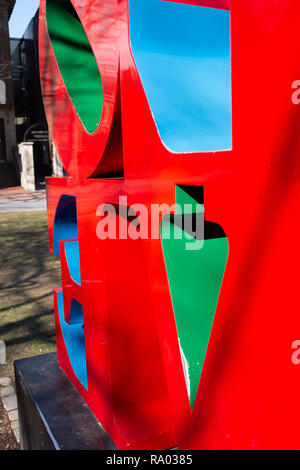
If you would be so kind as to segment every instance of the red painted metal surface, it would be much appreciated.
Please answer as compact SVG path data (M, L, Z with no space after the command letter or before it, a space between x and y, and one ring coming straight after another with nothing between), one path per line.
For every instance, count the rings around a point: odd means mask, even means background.
M300 420L298 393L300 382L299 370L291 361L291 344L300 334L299 297L298 293L300 254L298 247L297 215L300 201L300 144L298 127L300 109L291 101L291 85L299 72L298 22L300 7L298 0L231 0L233 151L199 154L173 154L162 145L131 52L128 36L127 0L96 0L89 2L72 1L92 45L103 79L107 112L97 131L90 136L86 133L68 97L48 37L45 13L46 0L41 0L40 17L40 59L42 87L48 120L56 147L70 177L47 179L47 189L50 244L52 248L55 214L61 195L76 196L81 278L81 288L75 287L66 274L66 262L62 261L62 284L66 310L74 296L83 304L88 390L84 388L75 375L69 360L59 324L55 293L55 304L59 363L93 412L120 448L169 448L177 442L182 449L256 449L299 448L300 442L297 424ZM102 203L118 204L119 195L126 196L128 204L175 203L175 184L204 186L207 218L221 225L229 239L229 257L195 405L191 413L185 384L166 270L160 240L99 240L96 234L98 205ZM123 150L122 155L110 154L107 144L116 104L117 86L120 90ZM101 162L105 159L110 171L124 168L124 178L102 179ZM100 19L102 11L109 11L107 20L111 26L106 29Z
M41 1L40 10L40 17L44 19L40 21L39 43L41 52L40 61L44 104L51 133L56 145L58 152L66 170L76 181L92 175L100 175L106 172L118 170L121 164L119 156L115 154L109 167L103 168L101 164L104 156L111 128L117 99L119 68L119 43L126 33L125 16L118 13L120 6L115 1L97 2L97 9L88 4L82 6L75 4L84 28L90 40L101 73L103 88L104 101L101 121L97 129L93 134L89 134L85 129L76 111L65 86L56 60L48 33L46 15L46 1ZM97 27L92 28L96 15Z

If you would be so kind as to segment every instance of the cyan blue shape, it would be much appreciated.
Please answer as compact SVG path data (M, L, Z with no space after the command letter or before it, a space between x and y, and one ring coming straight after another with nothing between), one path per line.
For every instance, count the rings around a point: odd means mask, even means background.
M183 153L227 150L232 149L231 87L230 11L158 0L129 0L130 41L133 55L161 140L168 149L175 153Z
M71 241L69 242L65 242L64 245L65 254L69 272L71 277L73 281L80 285L81 285L80 261L79 252L79 242L77 241Z
M60 199L57 207L55 217L53 229L53 248L54 254L60 254L60 248L59 244L60 240L74 239L78 237L77 217L76 202L76 198L72 196L62 195Z
M66 322L64 317L63 292L57 292L57 296L59 319L62 333L64 341L71 364L73 370L76 376L83 386L88 390L85 343L83 323L83 314L82 307L77 301L75 305L72 301L70 316L71 320L77 322L70 325ZM80 310L78 308L78 304L81 308L81 318L79 318ZM76 312L72 312L72 308L76 308Z

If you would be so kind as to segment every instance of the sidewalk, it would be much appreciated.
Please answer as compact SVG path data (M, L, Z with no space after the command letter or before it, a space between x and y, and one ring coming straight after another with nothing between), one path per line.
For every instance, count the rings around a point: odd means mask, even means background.
M39 211L46 210L46 194L45 190L30 192L25 191L21 186L16 187L6 188L4 189L0 189L0 212L12 212L35 211Z

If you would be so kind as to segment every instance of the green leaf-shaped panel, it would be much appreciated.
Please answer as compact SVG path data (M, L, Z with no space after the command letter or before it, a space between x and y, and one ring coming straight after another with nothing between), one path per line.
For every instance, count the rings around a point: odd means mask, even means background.
M70 0L47 0L46 9L48 31L59 68L67 90L75 108L87 132L91 133L95 132L99 124L101 117L103 105L103 90L101 77L97 63L90 44L79 18Z
M167 239L162 237L162 243L168 278L173 306L186 381L191 407L193 408L198 388L216 309L228 255L228 241L222 229L216 224L204 223L204 243L201 249L193 250L187 248L189 243L198 243L184 234L181 228L172 223L172 218L166 217L162 221L161 234L171 233L171 237ZM181 188L176 186L176 203L180 205L184 214L184 204L190 204L192 197ZM195 205L198 200L194 200Z

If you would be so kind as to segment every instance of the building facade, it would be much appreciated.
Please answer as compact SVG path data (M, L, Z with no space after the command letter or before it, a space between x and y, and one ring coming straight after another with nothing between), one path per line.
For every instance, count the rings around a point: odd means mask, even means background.
M16 125L17 139L18 143L25 141L29 129L33 126L38 126L47 127L47 123L45 115L41 91L39 73L38 40L38 10L35 15L31 20L26 29L21 39L10 38L11 46L11 52L13 72L13 80L15 107Z
M40 84L38 42L39 13L38 10L29 23L22 37L23 38L10 38L13 82L13 89L15 109L15 117L16 133L18 146L17 169L21 184L27 190L43 189L45 186L45 177L53 175L61 176L63 173L63 169L58 157L51 139L49 140L48 126L45 114Z
M0 0L0 76L0 164L7 163L14 163L14 160L16 152L16 141L15 118L13 88L13 82L11 62L10 44L9 35L8 22L15 4L15 0Z

